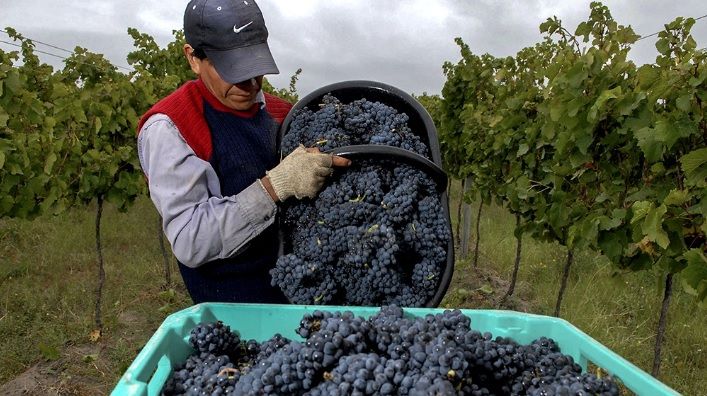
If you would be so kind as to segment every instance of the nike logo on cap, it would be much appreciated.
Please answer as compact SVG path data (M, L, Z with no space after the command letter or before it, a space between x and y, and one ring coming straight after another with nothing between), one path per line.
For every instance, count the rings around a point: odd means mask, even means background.
M244 29L253 23L253 21L250 21L250 22L240 27L237 27L235 24L233 28L234 33L239 33Z

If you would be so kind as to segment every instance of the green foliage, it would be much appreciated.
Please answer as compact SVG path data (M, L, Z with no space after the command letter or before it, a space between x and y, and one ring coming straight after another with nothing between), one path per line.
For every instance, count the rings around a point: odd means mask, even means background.
M0 145L2 152L0 159L0 188L4 197L0 205L0 216L31 218L45 212L58 213L75 204L86 204L101 194L124 209L145 190L137 162L134 133L137 121L134 86L127 75L118 73L116 68L101 56L77 47L60 71L52 72L51 68L40 63L33 51L33 43L16 33L13 38L22 43L22 54L0 52L2 61L0 83L4 87L0 101ZM15 61L22 59L22 66L15 66Z
M183 49L185 43L184 34L180 29L172 32L175 39L164 48L160 48L152 37L133 28L129 28L128 33L133 39L135 50L128 54L127 61L135 70L132 80L138 88L138 92L142 97L144 110L186 82L194 78L194 74L184 56ZM142 110L137 113L142 115Z
M447 80L442 93L440 138L445 167L455 178L473 177L472 195L478 194L486 201L494 199L522 218L520 229L541 240L554 240L570 248L589 247L605 254L617 267L635 270L655 267L668 272L679 272L689 267L694 291L703 279L692 255L684 256L689 250L705 251L707 166L707 124L704 120L707 70L704 51L698 51L689 31L695 20L679 17L660 32L657 47L659 54L654 64L638 67L627 58L631 45L639 38L631 28L616 23L605 5L593 2L588 20L580 23L572 34L557 18L550 18L539 26L545 40L504 59L475 54L458 38L462 59L456 65L444 64Z
M698 249L691 249L683 255L683 259L687 262L687 266L683 272L683 278L686 289L690 293L698 296L703 302L707 296L707 260L704 253Z
M274 95L286 100L291 103L295 103L299 100L299 96L296 88L296 84L301 73L303 69L298 68L296 72L291 77L289 86L286 88L277 89L270 84L266 78L263 79L263 91L267 92Z
M122 73L102 56L79 47L66 59L64 68L57 71L39 61L32 42L9 27L5 29L12 39L20 43L20 51L8 52L0 51L0 217L32 218L44 213L59 213L74 205L85 205L100 196L126 211L137 197L146 193L146 187L137 156L136 131L139 116L160 99L195 76L183 56L184 36L181 31L173 31L174 41L161 49L151 36L130 28L127 33L134 39L135 50L127 55L127 61L135 70L128 74ZM295 85L301 69L292 76L289 89L278 90L266 83L266 89L294 102L298 99Z
M414 99L415 99L426 109L435 125L436 129L439 130L441 126L441 112L442 98L438 95L430 95L424 92L420 95L412 95Z
M40 65L32 50L34 45L10 28L6 29L14 40L20 41L22 48L22 56L16 52L4 52L0 49L0 217L7 216L29 218L35 217L43 210L55 210L65 207L67 203L63 193L65 180L53 178L53 171L57 166L56 162L63 150L63 142L55 138L54 132L57 121L51 114L51 106L44 100L52 95L53 87L51 69ZM13 66L17 60L22 60L23 65L19 67ZM37 88L44 88L50 91L38 91Z

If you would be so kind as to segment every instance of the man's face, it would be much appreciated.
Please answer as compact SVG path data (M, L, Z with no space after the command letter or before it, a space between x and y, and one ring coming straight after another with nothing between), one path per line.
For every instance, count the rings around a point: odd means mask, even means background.
M261 89L263 76L259 76L247 81L234 84L224 81L220 76L211 62L208 58L202 60L192 55L190 46L185 45L185 53L192 69L201 79L209 91L223 104L230 109L242 111L249 110L255 102L256 96Z

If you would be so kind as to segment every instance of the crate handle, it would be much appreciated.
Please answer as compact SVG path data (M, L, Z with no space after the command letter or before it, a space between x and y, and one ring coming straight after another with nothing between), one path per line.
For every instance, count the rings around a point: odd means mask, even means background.
M148 383L148 395L159 395L171 372L172 368L171 361L167 355L163 355L159 360L156 368L154 373L150 379Z

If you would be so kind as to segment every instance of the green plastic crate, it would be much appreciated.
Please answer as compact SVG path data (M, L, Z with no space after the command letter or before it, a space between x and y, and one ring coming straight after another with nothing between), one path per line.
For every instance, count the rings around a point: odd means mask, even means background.
M203 303L180 311L168 316L125 372L112 392L112 396L137 395L159 395L173 368L183 362L193 351L188 342L190 330L200 323L220 320L241 334L241 338L263 341L278 332L291 339L298 339L295 330L304 314L318 309L334 311L348 310L359 316L368 317L380 310L375 307L315 306L219 303ZM620 379L626 387L638 395L678 395L678 393L593 339L565 320L551 317L500 310L460 310L470 318L472 328L482 332L490 332L495 336L509 337L520 343L526 344L542 336L555 339L564 354L571 355L585 370L589 362L601 367ZM417 308L404 308L407 315L420 316L430 313L441 313L445 309Z

